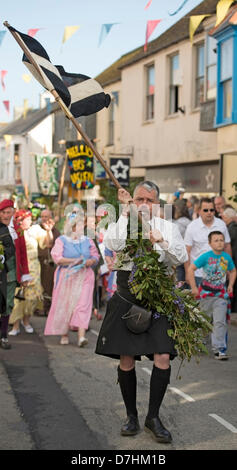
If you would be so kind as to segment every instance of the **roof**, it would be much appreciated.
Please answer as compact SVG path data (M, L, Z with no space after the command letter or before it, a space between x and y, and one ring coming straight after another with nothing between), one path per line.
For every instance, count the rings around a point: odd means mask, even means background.
M50 114L54 113L55 111L59 109L59 105L56 102L52 104L50 111L47 110L47 107L30 111L27 113L26 117L21 116L21 117L5 126L0 128L0 138L7 134L10 135L21 135L28 132L32 129L43 120Z
M237 6L235 2L234 6L233 6L229 9L227 14L220 24L219 24L212 29L209 34L212 35L223 30L224 29L228 26L231 25L237 25Z
M184 17L176 23L170 28L157 38L147 44L147 52L144 52L144 45L143 45L124 55L95 78L103 87L114 82L121 80L121 72L122 68L129 66L140 60L144 59L155 53L181 41L189 38L189 17L193 15L212 14L216 14L216 6L219 0L205 0L187 14L189 15ZM203 31L203 24L201 23L196 32L199 33Z

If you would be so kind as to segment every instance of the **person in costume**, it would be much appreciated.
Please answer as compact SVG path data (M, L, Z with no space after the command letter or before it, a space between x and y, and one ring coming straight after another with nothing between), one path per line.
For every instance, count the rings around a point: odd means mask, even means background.
M110 223L104 238L104 243L107 248L116 252L118 258L125 252L123 262L117 265L117 290L107 304L107 310L99 334L95 353L121 360L118 369L118 379L128 418L121 428L121 435L126 436L136 435L140 429L136 401L137 384L136 380L135 361L140 360L142 355L146 355L150 359L154 361L150 384L150 393L148 411L145 422L145 430L150 433L157 442L170 443L172 439L171 434L163 425L159 416L159 410L170 379L170 362L177 354L173 339L166 333L171 327L166 315L161 315L156 319L152 319L150 328L143 333L135 334L128 329L125 322L122 318L129 310L132 304L139 305L139 302L129 289L129 280L134 264L134 259L128 256L126 250L126 243L128 236L128 217L130 210L130 203L132 202L138 213L144 214L147 219L150 231L148 234L154 250L159 252L161 261L165 264L167 273L173 274L172 266L184 263L188 258L183 239L177 227L170 222L153 215L159 203L159 189L153 182L145 181L138 184L134 190L133 199L125 189L118 189L118 199L122 206L122 212L117 222Z
M42 248L46 247L50 244L52 237L51 224L45 225L45 229L41 228L39 224L32 225L32 215L30 211L22 209L15 212L15 219L24 235L26 245L28 264L29 264L30 280L24 292L24 300L15 299L14 307L11 314L9 322L14 325L8 335L17 336L20 332L20 322L27 333L33 333L33 328L30 323L30 316L32 316L38 301L43 299L40 272L40 263L38 259L38 245Z
M97 263L99 259L99 254L93 240L84 235L84 228L85 224L84 215L75 207L72 211L67 214L64 230L64 235L57 238L54 246L50 253L57 266L54 279L54 287L51 306L46 323L44 335L61 335L60 344L65 345L69 344L68 331L70 329L78 331L78 346L82 347L89 343L85 335L91 317L93 300L93 294L95 278L93 268Z
M6 334L8 327L9 317L14 306L14 302L15 292L17 285L26 286L31 278L29 272L25 240L24 235L18 224L14 218L15 209L13 200L9 199L4 199L0 204L0 219L3 224L7 226L15 247L15 252L7 261L7 298L6 313L4 317L4 329Z
M4 349L10 349L11 345L9 344L7 336L8 334L8 326L7 303L7 262L10 258L15 256L15 247L7 226L0 222L0 346Z

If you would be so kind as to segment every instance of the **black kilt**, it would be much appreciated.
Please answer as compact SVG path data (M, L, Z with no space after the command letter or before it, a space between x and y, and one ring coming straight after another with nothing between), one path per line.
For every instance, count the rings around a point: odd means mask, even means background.
M130 292L128 288L128 279L130 272L126 271L118 271L117 276L117 291L108 302L106 313L99 333L95 353L113 358L119 359L121 355L132 356L137 360L140 360L142 355L147 356L150 360L154 360L154 354L169 354L171 360L177 356L177 352L175 348L173 339L168 336L167 330L171 328L166 315L161 315L159 319L152 318L151 326L146 332L139 334L134 334L127 329L125 321L121 318L130 308L132 303L139 305L139 303L136 299Z

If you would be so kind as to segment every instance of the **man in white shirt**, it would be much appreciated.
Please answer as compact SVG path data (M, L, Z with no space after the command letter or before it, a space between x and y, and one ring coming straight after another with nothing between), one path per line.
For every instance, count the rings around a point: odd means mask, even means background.
M121 360L118 369L118 379L128 418L121 429L121 435L128 436L137 434L140 430L136 405L136 381L135 360L145 355L154 361L150 385L150 394L148 411L145 423L145 430L150 433L157 442L170 443L172 439L170 432L164 427L159 418L159 410L165 394L170 378L170 362L176 355L174 344L166 331L171 328L166 315L162 315L148 330L139 334L134 334L127 329L122 316L128 312L132 304L138 304L137 299L129 292L128 279L134 265L134 259L127 257L117 271L117 290L107 305L107 311L100 330L95 353ZM161 260L166 266L167 272L171 272L171 266L184 263L188 258L183 239L177 227L170 222L156 216L156 209L159 202L159 188L152 182L146 181L139 184L135 189L133 199L125 189L118 189L118 199L123 209L118 221L109 225L108 230L104 238L104 243L107 248L118 253L118 258L125 248L128 235L128 215L130 211L130 203L133 202L137 211L142 213L146 219L150 240L153 246L153 250L159 251Z
M185 234L184 241L188 253L189 259L185 264L186 279L188 283L187 275L189 266L191 264L202 254L210 250L210 247L208 241L208 236L211 231L220 231L224 234L225 244L224 250L231 256L232 256L229 232L225 223L214 215L215 211L214 204L210 198L203 198L200 203L200 208L199 217L191 222L188 226ZM195 272L196 284L199 285L202 278L202 269L197 269Z

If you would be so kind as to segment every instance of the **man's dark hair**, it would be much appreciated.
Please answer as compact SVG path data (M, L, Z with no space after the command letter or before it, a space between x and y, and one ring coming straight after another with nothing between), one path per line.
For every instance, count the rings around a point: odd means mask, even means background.
M224 234L220 231L213 231L209 233L208 238L208 242L210 243L212 239L212 236L215 235L222 235L223 237L223 239L225 239Z
M214 207L214 202L209 198L207 197L203 197L202 199L201 197L200 204L200 208L202 207L202 203L204 203L213 204Z

